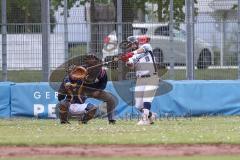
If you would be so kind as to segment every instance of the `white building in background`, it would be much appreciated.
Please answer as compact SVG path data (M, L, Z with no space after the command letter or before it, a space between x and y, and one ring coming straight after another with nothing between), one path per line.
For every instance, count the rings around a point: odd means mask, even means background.
M42 70L42 34L36 33L27 33L25 34L7 34L7 64L8 70ZM54 31L50 35L50 54L49 59L50 65L49 63L50 70L55 68L65 62L65 47L63 15L59 14L63 11L59 10L55 15L57 20L56 25ZM87 31L86 20L85 22L84 5L79 7L75 7L70 10L68 20L69 23L68 28L68 38L69 42L73 42L86 43L89 41L89 35ZM0 54L0 64L2 64L2 54ZM0 34L0 44L2 43L2 37ZM2 53L2 45L0 45L0 49L0 53ZM0 69L3 67L0 65Z
M90 37L88 29L88 24L86 20L86 17L85 6L81 5L77 6L79 7L74 7L69 10L69 17L67 18L68 26L68 41L71 42L78 42L85 43L89 42L90 38ZM64 31L64 16L60 13L63 13L63 8L61 8L55 13L56 21L56 26L54 30L54 32L59 33L63 33Z
M41 70L42 68L42 35L40 34L8 34L7 37L7 64L8 70ZM64 36L61 34L51 34L50 37L50 57L49 55L50 61L50 69L56 68L58 66L64 62ZM2 45L0 45L0 53L2 53L2 49ZM2 43L2 37L0 34L0 43ZM2 54L0 56L0 62L2 62Z
M220 10L224 10L227 11L231 10L233 6L238 4L238 0L210 0L209 5L212 9L216 11Z
M220 48L221 54L221 64L223 64L223 55L226 54L224 44L226 45L225 38L226 40L227 26L223 23L219 23L221 19L221 16L224 12L226 15L226 20L222 19L222 22L229 21L233 21L237 19L236 15L236 11L231 10L232 7L237 4L237 0L198 0L198 2L195 6L199 9L199 14L196 18L197 23L195 25L195 37L203 39L208 42ZM18 70L27 69L41 69L42 65L42 59L41 34L8 34L7 39L8 69L13 70L20 69ZM80 6L78 7L73 7L69 12L68 23L68 40L70 43L73 42L86 43L90 41L90 33L88 24L85 17L85 6ZM57 23L53 33L50 36L50 68L54 68L63 63L64 61L64 21L64 17L60 14L64 9L60 9L55 15L56 17ZM158 7L156 5L146 4L147 8L151 8L155 11ZM146 20L152 21L155 18L156 20L156 14L155 17L149 18L150 17L146 16ZM0 53L2 53L2 45L0 45ZM2 62L2 55L0 55L0 63ZM0 35L0 44L2 39ZM0 69L2 67L0 64Z

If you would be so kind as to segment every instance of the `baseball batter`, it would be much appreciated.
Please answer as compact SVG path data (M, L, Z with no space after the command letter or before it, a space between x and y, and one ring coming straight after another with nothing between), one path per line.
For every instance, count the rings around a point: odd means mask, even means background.
M135 70L137 79L135 89L135 105L142 113L142 119L136 124L141 125L146 125L153 124L153 113L149 110L151 110L151 104L153 100L159 81L158 75L156 73L156 69L151 45L149 43L145 43L141 45L139 44L139 40L136 36L131 36L127 38L127 40L130 44L127 50L127 53L123 54L121 58L124 61L128 67L136 69ZM147 37L141 37L142 39L146 38L146 42L148 42Z

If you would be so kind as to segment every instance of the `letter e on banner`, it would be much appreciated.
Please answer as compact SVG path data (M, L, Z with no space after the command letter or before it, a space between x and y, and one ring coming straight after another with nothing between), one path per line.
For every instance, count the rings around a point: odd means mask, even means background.
M56 114L55 110L56 108L56 104L49 104L48 107L48 117L51 118L56 118Z

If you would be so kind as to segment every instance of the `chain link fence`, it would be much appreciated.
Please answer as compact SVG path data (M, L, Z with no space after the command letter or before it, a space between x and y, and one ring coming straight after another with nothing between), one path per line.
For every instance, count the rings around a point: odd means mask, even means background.
M165 79L181 80L188 79L203 79L207 80L222 79L238 79L239 71L239 28L240 28L238 4L240 0L169 0L165 1L131 0L93 0L88 2L77 0L72 1L66 0L35 0L29 1L1 0L1 31L0 78L1 81L28 82L34 82L45 81L52 70L53 70L70 58L90 53L94 53L100 58L107 61L113 56L122 52L118 47L119 42L131 35L146 35L150 37L156 62L160 65L159 72L165 67L169 71L161 77ZM125 78L130 77L134 71L127 70L123 64L115 63L108 66L108 73L111 80L118 80L120 72ZM44 19L44 13L48 13L48 17ZM49 30L44 30L42 26L47 26ZM47 43L44 43L44 37L47 37ZM6 1L6 8L4 9L4 1ZM48 2L48 7L42 5ZM48 53L44 54L46 46ZM6 21L3 20L5 15Z

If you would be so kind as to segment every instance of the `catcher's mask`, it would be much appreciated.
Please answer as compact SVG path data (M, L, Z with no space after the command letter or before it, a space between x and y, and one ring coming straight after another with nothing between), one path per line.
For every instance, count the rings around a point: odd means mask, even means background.
M88 67L89 67L102 63L102 62L97 56L93 54L88 54L90 55L85 56L83 60L85 66Z
M127 42L129 43L127 50L128 51L133 51L137 49L138 49L139 45L139 42L137 37L135 36L131 36L127 38Z

